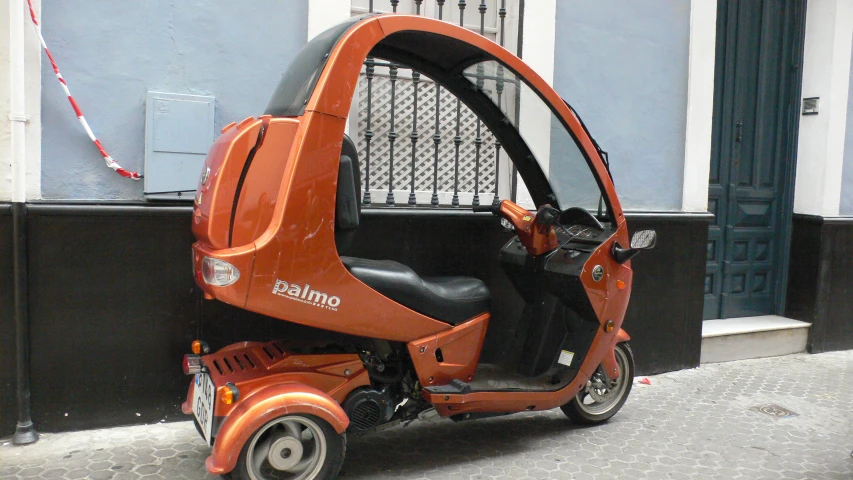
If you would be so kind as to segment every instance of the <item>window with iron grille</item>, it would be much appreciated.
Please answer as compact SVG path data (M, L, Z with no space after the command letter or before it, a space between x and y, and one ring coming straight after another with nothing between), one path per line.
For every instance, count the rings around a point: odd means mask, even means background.
M509 197L511 164L493 135L468 107L429 78L403 65L394 65L382 60L368 58L362 71L350 114L349 132L356 144L362 164L361 171L365 205L411 206L420 205L443 206L459 206L491 203ZM430 0L389 1L352 0L352 15L359 15L370 12L422 15L462 25L514 51L518 32L518 0L492 0L477 2Z

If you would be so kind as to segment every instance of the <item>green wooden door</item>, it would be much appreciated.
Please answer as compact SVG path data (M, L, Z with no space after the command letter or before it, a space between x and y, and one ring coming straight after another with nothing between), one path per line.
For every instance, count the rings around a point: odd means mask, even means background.
M708 236L704 319L725 318L778 313L782 307L781 300L786 278L787 246L791 212L791 181L799 99L799 65L802 54L801 42L804 19L804 0L718 0L713 139L709 191L709 211L716 215Z

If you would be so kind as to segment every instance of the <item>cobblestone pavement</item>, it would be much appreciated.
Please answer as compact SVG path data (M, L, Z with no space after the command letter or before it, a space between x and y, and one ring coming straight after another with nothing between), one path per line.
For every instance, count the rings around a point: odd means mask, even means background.
M802 354L792 356L709 365L700 368L649 377L651 385L637 383L626 405L608 424L588 429L572 425L559 410L529 413L456 424L449 421L418 422L370 436L350 438L342 478L475 479L539 478L594 479L853 479L853 351L814 355ZM183 422L58 434L45 434L36 445L15 448L5 440L0 448L0 478L126 479L173 478L199 479L211 478L202 467L209 451L190 422ZM755 407L776 404L797 414L789 417L768 415ZM785 414L773 408L765 408L767 412Z

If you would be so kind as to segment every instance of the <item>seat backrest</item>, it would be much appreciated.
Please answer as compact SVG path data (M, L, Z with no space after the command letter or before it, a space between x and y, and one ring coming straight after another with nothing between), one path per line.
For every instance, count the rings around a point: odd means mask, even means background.
M344 135L339 168L337 184L335 220L335 238L338 255L345 254L351 245L360 222L361 192L360 173L358 157L356 146L349 136Z

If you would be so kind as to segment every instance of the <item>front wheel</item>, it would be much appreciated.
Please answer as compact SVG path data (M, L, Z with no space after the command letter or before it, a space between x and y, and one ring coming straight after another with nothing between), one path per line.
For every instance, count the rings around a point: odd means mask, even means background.
M574 398L559 408L575 423L591 425L603 423L617 413L624 404L631 390L634 376L634 361L631 347L624 341L616 345L614 351L620 374L616 379L611 379L606 375L603 366L599 366L586 385Z
M339 434L325 421L315 416L297 414L283 416L270 421L254 433L243 448L236 466L229 476L233 479L246 480L295 480L334 479L338 474L343 463L346 447L346 433Z

